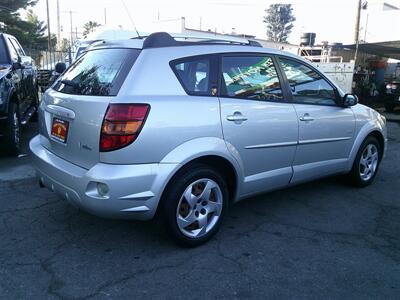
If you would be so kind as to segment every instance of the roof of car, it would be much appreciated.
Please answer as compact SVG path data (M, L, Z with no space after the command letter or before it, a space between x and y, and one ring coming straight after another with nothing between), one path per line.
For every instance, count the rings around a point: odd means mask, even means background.
M175 41L169 41L161 40L161 42L155 41L149 41L154 34L151 35L143 37L119 40L104 40L95 42L89 46L88 50L111 48L117 48L148 49L166 49L176 47L183 47L189 50L189 49L194 47L201 50L202 53L207 54L213 53L240 52L269 53L267 54L280 54L300 59L300 57L291 53L276 49L262 47L256 44L248 43L246 44L243 39L238 38L236 39L231 39L221 40L210 37L207 39L199 39L196 37L179 37L168 36Z

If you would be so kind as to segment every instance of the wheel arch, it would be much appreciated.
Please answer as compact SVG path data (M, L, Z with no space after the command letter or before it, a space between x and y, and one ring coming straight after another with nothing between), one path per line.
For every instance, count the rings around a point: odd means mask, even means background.
M386 149L385 136L383 132L382 133L382 129L372 125L368 125L370 126L365 126L359 133L353 145L349 161L348 170L351 170L352 167L357 154L363 142L370 136L371 136L375 137L378 141L381 149L379 150L381 151L380 160L382 159Z
M19 102L18 95L15 88L12 86L11 86L8 91L6 95L7 95L7 98L6 98L4 111L8 112L9 108L9 104L12 102L16 103L17 104L17 108L19 108Z
M179 167L175 170L166 183L162 191L160 196L156 215L158 215L161 201L165 198L165 194L168 193L169 188L174 180L180 176L184 172L192 167L196 165L204 165L214 169L222 176L226 179L226 182L228 186L229 198L229 203L234 203L239 193L240 181L240 177L237 168L231 160L221 155L215 154L207 154L203 155L200 155L187 161L183 164L179 164Z
M376 138L378 140L380 148L380 157L379 155L380 160L382 159L382 155L385 151L385 142L383 134L379 131L378 130L374 130L370 132L366 137L367 139L370 136L372 136Z

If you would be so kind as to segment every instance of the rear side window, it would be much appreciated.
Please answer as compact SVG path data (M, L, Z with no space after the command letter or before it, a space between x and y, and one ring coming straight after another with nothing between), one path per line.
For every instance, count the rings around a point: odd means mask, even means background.
M334 89L322 76L312 69L304 64L293 60L283 58L279 58L280 63L289 83L292 95L295 102L309 104L336 105L336 94Z
M140 50L134 49L101 49L89 51L76 60L59 79L53 88L58 91L64 93L78 95L105 96L115 96L118 92L127 74L140 53Z
M183 87L188 94L193 95L202 95L209 96L211 95L210 82L210 78L211 60L207 57L203 57L201 58L187 58L182 60L176 61L171 62L171 66L180 82Z
M234 57L232 56L222 57L222 83L221 92L222 96L264 101L278 101L283 99L282 91L278 76L272 58L265 56L240 56Z

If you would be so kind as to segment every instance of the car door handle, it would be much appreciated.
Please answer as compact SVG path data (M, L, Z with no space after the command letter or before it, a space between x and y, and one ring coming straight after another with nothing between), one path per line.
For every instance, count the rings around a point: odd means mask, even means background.
M246 117L239 112L235 112L233 115L229 115L225 118L229 121L238 122L242 122L248 120L247 117Z
M312 121L315 119L313 118L307 113L306 113L301 117L298 119L301 121Z

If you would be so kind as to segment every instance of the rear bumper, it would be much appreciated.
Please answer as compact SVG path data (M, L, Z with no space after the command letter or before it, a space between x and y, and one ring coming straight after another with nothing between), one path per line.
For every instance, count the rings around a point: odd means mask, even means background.
M177 164L149 164L127 165L117 165L98 163L88 170L75 165L55 155L40 144L39 134L30 141L30 149L33 155L33 163L39 179L46 187L55 192L71 204L88 212L102 217L145 220L152 218L156 212L160 197L168 181L178 166ZM109 191L105 196L100 195L97 189L98 183L106 184Z

